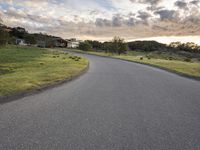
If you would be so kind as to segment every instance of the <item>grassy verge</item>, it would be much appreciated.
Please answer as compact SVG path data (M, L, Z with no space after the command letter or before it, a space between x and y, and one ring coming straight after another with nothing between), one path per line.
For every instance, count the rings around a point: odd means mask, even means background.
M135 51L131 51L127 53L129 54L123 55L118 55L109 53L101 52L85 52L78 50L72 50L76 52L77 52L93 54L101 56L107 56L115 58L117 58L130 61L142 63L151 65L156 66L160 68L166 69L170 71L174 72L190 77L199 78L200 80L200 54L196 54L184 52L163 51L162 52L158 51L151 52Z
M16 93L19 93L27 90L38 89L38 88L52 84L55 82L63 80L71 77L78 74L88 66L88 62L85 58L81 58L64 53L49 49L43 49L27 47L8 46L0 49L0 97Z

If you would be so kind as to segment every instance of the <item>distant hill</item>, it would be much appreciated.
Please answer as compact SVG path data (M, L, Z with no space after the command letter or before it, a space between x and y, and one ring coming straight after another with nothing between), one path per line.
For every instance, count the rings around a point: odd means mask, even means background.
M151 51L162 51L166 50L173 51L185 51L195 53L200 53L200 46L192 42L183 43L179 42L173 42L169 44L170 45L160 43L155 41L132 41L134 42L129 42L127 43L129 48L129 50L134 50Z
M3 34L0 37L0 43L5 44L7 43L12 44L16 44L16 40L19 39L23 40L26 44L34 45L40 43L44 43L45 45L45 47L50 47L66 45L67 41L59 37L54 36L40 33L30 33L24 28L20 27L16 27L12 28L2 24L0 24L0 32ZM41 47L43 47L42 44ZM8 38L6 37L9 36ZM1 42L2 41L4 42Z
M155 41L135 41L131 42L128 42L128 46L130 50L138 50L149 51L164 50L168 49L168 46L165 44L160 43Z

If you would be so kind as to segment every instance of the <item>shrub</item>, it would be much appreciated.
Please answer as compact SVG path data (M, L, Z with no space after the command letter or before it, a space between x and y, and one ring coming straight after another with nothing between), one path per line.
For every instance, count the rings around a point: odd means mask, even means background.
M76 60L75 58L75 61L79 61L78 57Z
M184 61L189 62L191 62L191 58L185 58Z
M152 58L149 56L147 56L147 59L150 60Z
M113 41L112 39L112 44L113 46L112 47L114 52L120 54L118 55L122 54L125 54L127 50L127 46L125 42L124 43L124 39L122 39L119 37L114 37Z
M97 41L86 40L88 41L85 42L87 42L93 47L91 48L97 51L98 50L102 50L103 48L103 44L101 42Z
M0 46L5 45L7 44L9 39L9 35L8 32L4 31L5 30L0 29Z
M176 50L186 51L190 52L199 53L200 51L200 46L199 46L196 44L192 42L183 43L179 42L173 42L171 43L170 43L169 47L170 47Z
M79 49L80 49L84 51L91 51L92 49L92 47L90 43L86 41L81 43L80 42Z
M44 65L43 61L42 63L41 61L40 65Z

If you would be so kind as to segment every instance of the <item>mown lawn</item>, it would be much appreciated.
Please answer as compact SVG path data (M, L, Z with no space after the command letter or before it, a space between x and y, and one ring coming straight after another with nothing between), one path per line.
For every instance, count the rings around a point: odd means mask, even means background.
M64 53L49 49L44 49L29 47L6 46L6 47L0 48L0 97L29 90L40 88L41 86L45 86L61 80L66 79L72 76L79 74L82 70L86 68L88 64L88 59L78 57L67 54L69 53Z
M74 50L75 52L79 52L93 54L103 56L107 56L111 57L118 58L131 61L136 62L153 65L153 66L157 66L162 68L176 72L187 76L200 78L200 54L189 53L180 51L181 52L165 51L156 51L152 52L136 51L130 51L125 55L118 55L109 53L101 52L97 52L93 51L89 52L85 52L78 50Z

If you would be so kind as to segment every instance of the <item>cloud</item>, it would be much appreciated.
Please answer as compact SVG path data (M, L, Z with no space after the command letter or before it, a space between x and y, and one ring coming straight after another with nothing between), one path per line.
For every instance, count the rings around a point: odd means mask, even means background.
M161 20L163 21L164 20L169 20L178 19L178 13L174 10L169 10L165 9L163 10L159 10L154 12L154 14L159 15Z
M148 13L143 11L139 11L137 17L141 19L143 21L147 21L149 17L150 19L151 15L151 14Z
M119 27L123 25L123 17L121 15L117 14L118 15L114 15L112 19L112 25L115 27Z
M198 5L200 2L200 0L192 0L190 3L194 5L198 6Z
M179 0L175 2L174 5L180 9L188 9L187 5L189 4L184 1L181 1Z
M95 25L99 27L112 26L112 24L110 20L99 18L97 18L95 22Z
M0 19L1 17L6 25L13 26L21 26L27 28L28 31L33 32L44 32L65 38L77 37L80 38L90 38L109 39L115 35L124 37L125 39L130 38L166 35L196 35L200 34L200 24L199 17L200 19L199 0L184 0L186 1L174 0L107 0L102 1L100 0L48 0L7 0L0 0Z
M135 25L137 21L136 18L133 17L133 14L128 14L127 16L123 16L119 14L115 14L110 20L106 19L98 18L96 19L95 24L98 27L116 27L129 26L133 26Z
M156 5L162 1L163 0L129 0L134 3L136 2L145 4Z

